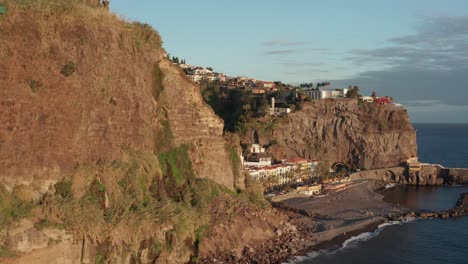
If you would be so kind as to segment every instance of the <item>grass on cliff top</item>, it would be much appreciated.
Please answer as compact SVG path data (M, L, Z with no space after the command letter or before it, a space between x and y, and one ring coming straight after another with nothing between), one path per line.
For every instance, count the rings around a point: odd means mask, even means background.
M109 32L116 36L127 36L134 41L134 49L139 51L146 50L151 50L162 47L162 40L159 33L148 24L137 22L128 22L99 5L97 0L11 0L3 2L9 10L2 23L6 26L11 22L15 23L15 20L23 20L28 22L43 38L43 44L54 43L59 46L63 40L61 36L61 28L67 25L83 25L90 31L89 36L82 36L83 38L100 36L104 38L103 32ZM109 41L114 41L110 38Z

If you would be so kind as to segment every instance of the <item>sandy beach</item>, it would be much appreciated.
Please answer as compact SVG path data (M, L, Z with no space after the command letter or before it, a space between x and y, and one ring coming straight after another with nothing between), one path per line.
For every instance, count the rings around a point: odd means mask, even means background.
M393 214L398 215L410 209L383 202L383 196L375 191L380 185L370 181L359 181L354 183L345 190L320 197L300 197L288 199L281 202L283 206L307 212L316 222L313 242L309 246L310 248L319 247L323 243L330 244L333 239L337 243L357 233L364 232L376 229L378 225L385 222L388 218L388 216Z

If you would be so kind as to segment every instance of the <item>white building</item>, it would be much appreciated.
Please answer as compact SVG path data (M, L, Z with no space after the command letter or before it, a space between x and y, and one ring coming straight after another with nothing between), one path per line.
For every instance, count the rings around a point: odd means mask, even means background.
M244 163L243 161L244 167L249 167L253 166L256 167L260 167L271 166L272 162L272 158L270 157L260 157L258 158L246 160L244 158Z
M349 90L348 88L338 89L325 89L319 88L318 90L316 89L304 89L303 91L309 98L314 99L324 99L331 98L335 99L338 98L344 98Z
M194 82L198 82L202 80L203 78L203 76L201 75L196 74L194 75L187 75L189 79L193 81Z
M264 149L261 145L257 144L252 144L251 149L250 147L250 152L253 153L264 153L265 151L265 147Z
M288 107L278 107L275 102L275 98L274 97L270 100L272 101L270 109L270 115L273 116L281 116L286 115L290 113L291 113L291 109Z
M212 74L213 72L205 68L198 68L194 70L194 74L205 75Z
M364 102L366 102L370 103L374 102L374 98L370 96L363 96L359 98Z
M291 175L289 174L294 172L294 167L291 165L272 165L274 166L258 167L250 167L247 169L248 173L253 179L258 180L264 180L273 178L277 181L270 184L274 185L279 185L287 183L291 181Z

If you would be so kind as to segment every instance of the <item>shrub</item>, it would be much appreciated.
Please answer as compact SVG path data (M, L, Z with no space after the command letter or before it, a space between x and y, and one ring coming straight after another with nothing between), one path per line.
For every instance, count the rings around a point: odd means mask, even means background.
M72 188L72 179L67 177L65 178L55 184L54 187L56 191L55 193L62 197L64 199L68 199L72 197L71 186Z
M34 93L39 90L43 86L41 82L36 80L31 80L27 82L29 83L28 84L31 89L32 92Z
M160 128L158 129L158 133L155 142L154 152L157 153L166 152L170 150L172 148L173 136L169 120L165 119L162 119L160 123Z
M62 230L66 228L65 227L63 224L51 222L47 220L41 220L43 221L34 224L34 227L38 230L40 231L47 228L54 228Z
M3 258L14 257L15 255L15 253L6 248L5 248L1 246L0 247L0 259Z
M97 253L95 257L95 264L104 264L106 260L106 258L102 255L99 253Z
M76 70L76 66L74 62L70 61L68 61L62 68L62 69L60 73L66 77L68 77L72 75L75 71Z
M159 98L162 94L164 90L163 80L164 76L163 73L160 68L158 63L156 63L153 70L153 75L154 79L153 82L153 96L155 100L158 100Z
M0 186L0 227L9 224L12 220L16 220L28 216L33 205L26 203L20 201L12 194L5 190L4 186Z

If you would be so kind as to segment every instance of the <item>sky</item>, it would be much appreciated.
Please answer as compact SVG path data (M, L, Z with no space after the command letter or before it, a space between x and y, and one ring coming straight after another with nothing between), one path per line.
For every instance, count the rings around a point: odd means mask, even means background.
M335 89L358 84L362 94L369 95L373 90L379 95L387 95L406 106L413 122L422 123L468 123L468 0L320 0L249 0L226 1L222 0L177 1L159 0L113 0L110 5L113 11L128 20L136 20L150 24L162 35L165 50L171 55L186 59L188 64L208 67L231 76L246 76L262 80L277 81L294 84L309 82L330 81Z

